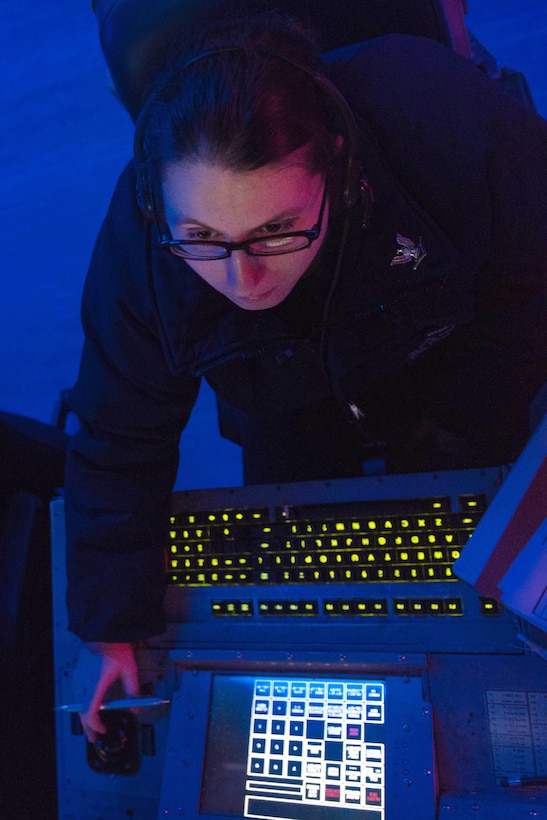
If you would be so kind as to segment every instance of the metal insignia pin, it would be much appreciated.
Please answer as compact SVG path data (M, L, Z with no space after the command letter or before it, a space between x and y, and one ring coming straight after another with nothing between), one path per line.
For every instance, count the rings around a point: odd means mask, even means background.
M423 244L422 237L420 237L417 244L412 240L397 232L396 239L398 248L395 255L391 261L390 266L408 264L413 262L413 269L416 270L421 261L424 259L427 253Z

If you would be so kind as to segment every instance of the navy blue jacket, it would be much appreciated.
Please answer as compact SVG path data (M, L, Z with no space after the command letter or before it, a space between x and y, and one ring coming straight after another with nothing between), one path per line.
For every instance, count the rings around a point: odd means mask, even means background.
M514 459L527 436L527 405L546 378L547 320L545 309L545 276L547 265L547 123L530 109L508 96L472 65L433 41L396 35L370 42L351 59L328 66L331 77L347 98L359 124L361 163L376 198L371 228L363 232L357 214L348 215L349 235L337 285L325 315L343 218L334 219L316 264L278 309L244 312L204 282L182 261L157 247L154 227L143 221L136 202L133 164L123 172L97 241L83 295L84 344L80 373L71 398L82 425L71 446L66 479L68 602L71 629L84 640L131 641L162 632L163 565L171 491L177 471L179 438L194 403L203 374L223 400L251 415L263 416L289 411L334 394L343 407L359 404L371 437L404 440L424 418L470 443L492 463Z

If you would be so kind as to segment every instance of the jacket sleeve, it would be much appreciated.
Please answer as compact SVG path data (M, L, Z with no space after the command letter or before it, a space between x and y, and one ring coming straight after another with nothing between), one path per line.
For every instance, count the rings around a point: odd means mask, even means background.
M547 376L547 122L531 108L510 95L470 63L439 44L419 38L396 36L378 40L345 67L342 80L386 161L401 184L437 222L458 250L474 303L474 318L452 336L432 347L419 363L421 389L426 390L429 411L439 425L487 449L490 459L500 463L516 457L529 435L528 407Z
M80 420L80 429L74 437L69 450L65 487L69 628L85 641L131 642L163 631L164 560L171 492L176 477L179 438L195 400L200 380L173 374L167 366L149 278L150 252L150 230L143 225L135 202L133 177L129 170L122 175L96 243L84 289L82 315L85 339L78 380L71 393L71 404Z

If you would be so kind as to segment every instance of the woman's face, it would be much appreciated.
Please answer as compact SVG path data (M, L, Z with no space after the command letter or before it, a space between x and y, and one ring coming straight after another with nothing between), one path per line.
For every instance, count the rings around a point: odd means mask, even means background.
M317 223L326 180L320 175L311 173L305 168L303 152L299 149L281 164L269 165L250 172L233 171L217 165L183 161L169 165L165 171L162 187L165 216L173 239L215 240L238 242L252 238L272 237L279 233L311 229ZM261 310L277 306L285 299L309 267L322 245L328 221L328 204L327 200L320 235L308 248L284 255L268 256L251 256L243 250L235 250L229 258L212 260L184 260L202 279L241 308L248 310Z

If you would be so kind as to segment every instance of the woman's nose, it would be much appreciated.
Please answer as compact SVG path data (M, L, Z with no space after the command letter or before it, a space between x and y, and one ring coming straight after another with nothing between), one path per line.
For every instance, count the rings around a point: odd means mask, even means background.
M264 269L263 260L259 257L252 256L241 250L237 250L232 252L231 256L226 260L227 266L227 276L230 286L240 296L245 296L253 294L264 275Z

